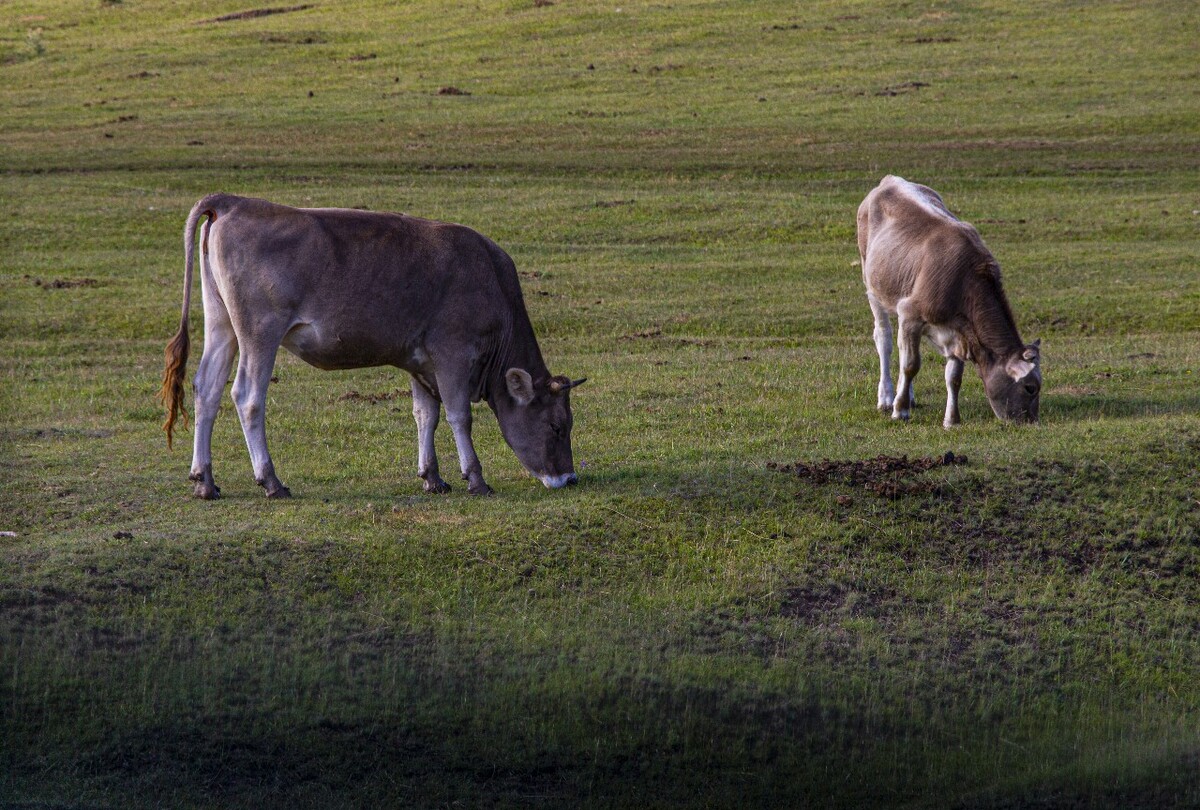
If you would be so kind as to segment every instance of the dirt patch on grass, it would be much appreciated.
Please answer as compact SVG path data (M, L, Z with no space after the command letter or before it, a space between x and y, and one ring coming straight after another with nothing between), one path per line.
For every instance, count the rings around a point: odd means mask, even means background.
M31 432L32 437L38 439L67 439L78 438L99 439L110 438L115 435L115 431L108 429L55 428L38 428Z
M66 289L92 287L96 287L100 286L100 282L93 278L67 279L55 279L51 281L46 281L26 275L25 278L33 281L34 286L40 287L44 289Z
M796 462L788 464L769 462L768 468L806 479L817 485L836 482L864 489L881 497L894 500L903 496L937 492L937 483L925 480L914 480L913 476L938 467L965 465L968 458L949 451L943 455L914 458L881 455L871 459L839 461L826 460L816 463Z
M356 390L352 390L338 397L338 402L366 402L370 404L375 404L381 402L394 400L400 398L407 398L411 397L411 391L399 389L396 389L390 392L362 394Z
M929 87L929 83L918 81L911 81L886 87L876 92L875 96L896 96Z
M17 588L7 588L0 591L0 605L6 612L18 610L22 608L54 608L64 604L75 605L83 604L85 600L76 593L51 584Z
M302 4L293 6L281 7L272 7L248 10L227 14L201 21L203 23L216 23L251 19L273 15L301 11L313 8L316 4Z
M807 621L839 611L845 597L845 590L835 584L829 584L823 587L796 587L785 589L779 610L779 614L786 617L800 619Z
M275 33L260 34L259 41L268 44L299 45L326 44L326 40L323 35L315 33L311 33L303 35L287 35Z

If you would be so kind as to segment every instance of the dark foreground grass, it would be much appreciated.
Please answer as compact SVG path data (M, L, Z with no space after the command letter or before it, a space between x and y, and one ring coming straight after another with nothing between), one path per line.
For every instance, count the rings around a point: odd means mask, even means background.
M6 3L0 24L0 196L0 493L0 631L0 804L18 807L406 806L1189 807L1199 805L1200 423L1194 14L1186 3L1122 4L648 4L498 3L449 10L438 4L321 3L256 17L251 4ZM486 410L477 418L476 440L496 499L420 495L407 383L387 369L323 374L281 354L269 400L271 449L294 500L268 504L253 483L234 414L219 419L213 450L223 501L191 500L186 446L166 452L153 397L181 296L180 225L195 198L216 188L305 205L363 205L467 222L495 238L515 256L534 323L553 370L590 379L574 398L580 487L549 493L523 474ZM999 257L1024 337L1042 337L1046 378L1041 426L1017 430L994 422L975 377L964 383L963 427L942 430L940 363L927 359L912 423L898 426L874 412L874 357L854 246L853 209L885 171L932 183L982 234ZM443 468L455 457L443 427Z

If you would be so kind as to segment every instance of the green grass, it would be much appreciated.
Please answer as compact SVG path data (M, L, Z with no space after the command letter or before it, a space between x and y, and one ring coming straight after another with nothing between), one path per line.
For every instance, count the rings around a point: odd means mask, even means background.
M211 20L270 3L9 2L0 26L0 531L0 622L0 805L17 807L444 806L1190 807L1200 803L1200 384L1196 20L1189 3L574 3L328 3L252 19ZM188 438L168 453L154 396L181 297L183 217L198 196L217 189L305 205L360 205L464 222L495 238L517 260L531 316L552 370L590 380L573 398L579 487L550 493L523 473L486 409L478 411L476 441L495 499L421 495L409 399L343 399L408 388L395 369L321 373L281 353L267 417L275 463L294 500L268 503L253 481L236 417L226 407L213 440L221 502L190 499ZM962 428L943 431L941 366L928 351L913 422L897 426L874 411L876 365L852 230L857 202L887 172L934 185L997 254L1023 337L1044 341L1042 425L1015 429L994 421L975 375L964 383ZM816 480L781 469L799 463L941 456L950 450L968 462L900 476ZM437 443L447 469L455 453L444 425Z

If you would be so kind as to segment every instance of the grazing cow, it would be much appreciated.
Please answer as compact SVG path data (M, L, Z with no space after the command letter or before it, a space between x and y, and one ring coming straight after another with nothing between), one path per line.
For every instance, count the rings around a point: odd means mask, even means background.
M276 475L266 444L264 403L279 346L323 370L393 365L412 375L413 414L418 428L418 471L427 492L447 492L451 487L440 477L433 439L442 403L455 438L462 476L472 494L490 494L471 440L471 402L485 399L495 413L502 433L521 463L549 489L577 482L572 459L569 389L583 382L549 374L525 308L513 261L497 244L467 227L396 214L344 209L298 209L255 199L215 193L194 205L184 227L184 294L180 329L166 348L166 367L160 397L167 407L166 434L170 446L174 424L183 408L183 383L189 346L188 321L197 224L201 221L201 284L204 312L204 351L194 380L196 420L191 478L197 498L218 498L211 465L211 435L220 400L236 355L238 362L232 393L252 462L254 476L270 498L291 496Z
M999 266L973 226L954 217L935 190L888 175L866 197L857 211L857 238L867 296L875 321L874 338L881 366L877 407L895 419L908 419L913 405L912 381L920 368L919 342L925 334L947 360L945 375L947 401L943 425L948 428L960 423L958 400L964 361L973 360L983 381L987 398L997 418L1020 422L1037 422L1041 381L1039 342L1023 345L1002 287ZM889 369L892 344L891 315L897 315L900 368L898 388L893 388Z

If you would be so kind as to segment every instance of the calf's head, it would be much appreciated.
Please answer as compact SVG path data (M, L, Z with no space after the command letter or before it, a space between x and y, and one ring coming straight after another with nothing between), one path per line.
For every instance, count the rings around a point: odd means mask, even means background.
M995 364L984 379L987 399L997 417L1005 421L1037 423L1042 379L1040 367L1039 340Z
M571 446L571 433L573 422L568 391L586 380L572 381L565 377L557 376L536 380L524 369L512 368L505 373L506 395L498 398L496 412L502 434L523 466L549 488L557 488L576 483Z

